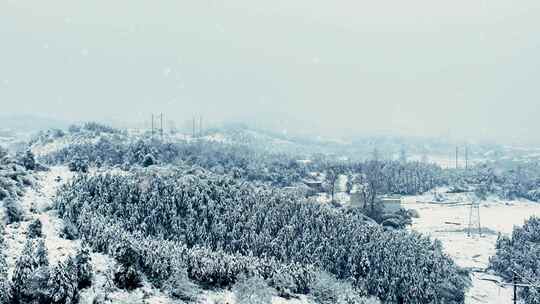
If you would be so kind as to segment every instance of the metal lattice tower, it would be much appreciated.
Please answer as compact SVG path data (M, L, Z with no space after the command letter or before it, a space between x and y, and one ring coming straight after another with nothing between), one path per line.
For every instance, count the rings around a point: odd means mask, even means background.
M473 201L470 206L469 219L467 234L469 236L470 236L475 233L475 229L477 231L479 236L482 236L481 224L480 219L480 205L478 201Z

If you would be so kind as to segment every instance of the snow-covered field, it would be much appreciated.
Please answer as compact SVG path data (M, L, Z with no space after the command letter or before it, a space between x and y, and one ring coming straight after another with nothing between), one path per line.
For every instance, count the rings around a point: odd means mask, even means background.
M495 255L495 245L498 233L511 234L514 225L522 225L525 219L533 215L540 216L540 204L526 201L487 201L480 204L480 221L484 231L482 235L474 234L467 236L467 229L469 222L470 206L460 205L454 206L450 205L423 203L416 202L423 200L418 197L408 197L405 201L405 207L419 211L420 218L414 220L412 229L429 235L440 240L445 250L460 266L475 269L485 269L488 265L489 257ZM474 271L472 275L472 286L467 295L466 304L473 304L488 303L492 304L501 303L512 303L512 287L503 287L491 280L501 281L499 277L480 271Z

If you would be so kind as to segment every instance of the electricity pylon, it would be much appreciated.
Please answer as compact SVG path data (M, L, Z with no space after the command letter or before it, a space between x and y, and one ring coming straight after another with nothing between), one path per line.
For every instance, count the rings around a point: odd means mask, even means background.
M470 205L469 220L467 234L469 237L473 234L475 229L477 229L479 236L482 236L480 217L480 204L478 200L473 200Z

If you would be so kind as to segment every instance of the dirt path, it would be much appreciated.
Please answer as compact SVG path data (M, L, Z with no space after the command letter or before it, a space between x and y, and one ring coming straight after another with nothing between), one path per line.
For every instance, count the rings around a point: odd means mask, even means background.
M470 206L450 206L422 203L416 203L414 199L409 199L404 207L419 211L420 218L414 220L412 229L429 235L440 240L446 252L462 267L485 269L488 265L490 256L495 255L495 245L498 233L511 234L514 225L522 225L525 219L533 215L540 215L540 204L529 202L490 202L482 203L480 211L480 219L482 227L486 228L481 236L473 234L470 238L467 234ZM499 277L480 272L472 272L472 286L467 295L466 304L495 303L512 303L512 291L510 287L504 288L489 280L500 280Z

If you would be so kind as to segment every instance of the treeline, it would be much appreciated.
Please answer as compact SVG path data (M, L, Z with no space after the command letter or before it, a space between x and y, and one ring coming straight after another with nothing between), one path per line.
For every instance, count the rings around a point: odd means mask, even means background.
M73 143L41 157L44 162L51 164L87 163L88 165L105 166L123 166L127 168L138 165L143 166L147 165L146 160L151 159L150 164L172 164L183 163L188 165L199 166L218 174L227 174L250 181L265 182L275 186L284 187L299 185L304 179L310 179L310 172L318 172L327 177L325 184L336 182L332 178L343 173L356 183L364 183L371 188L371 192L379 194L416 194L424 192L447 182L441 168L435 165L418 162L378 161L355 162L339 161L324 155L313 155L309 161L299 161L300 156L284 153L272 153L246 145L225 143L201 140L175 143L165 142L155 138L128 136L110 136L110 134L120 134L120 131L109 131L106 126L99 128L95 126L90 129L95 131L95 139L78 143ZM87 127L72 128L76 138L77 132L88 133Z
M67 131L60 129L53 129L41 131L31 138L29 142L30 145L39 144L44 144L52 142L60 138L63 138L70 135L80 137L95 137L103 135L128 135L125 131L120 130L106 125L94 122L88 122L80 125L71 125Z
M257 272L270 281L280 281L277 285L290 284L297 293L309 293L314 269L326 270L341 280L349 280L354 287L387 302L408 303L462 303L469 278L442 251L441 244L419 234L402 231L387 231L379 226L365 225L360 214L303 202L300 198L271 187L260 186L227 177L201 174L191 175L184 172L163 176L145 173L122 176L112 175L80 176L60 191L57 201L57 207L64 220L75 225L82 236L98 250L111 251L110 244L124 244L137 253L134 265L150 277L155 277L157 282L164 281L172 269L170 263L180 263L193 281L230 287L242 273ZM275 279L274 274L284 272L286 278Z
M449 175L449 183L457 191L475 190L480 196L485 196L489 194L493 194L505 199L513 200L516 199L526 199L534 201L540 201L540 164L532 162L530 163L508 161L506 162L488 163L475 166L467 170L459 170L451 171Z
M496 255L490 259L490 268L494 270L509 283L515 279L518 283L530 284L534 287L524 287L520 288L520 297L523 298L526 304L540 304L540 286L538 285L540 281L540 218L534 216L525 221L523 227L515 226L513 231L511 237L499 236L496 245Z

